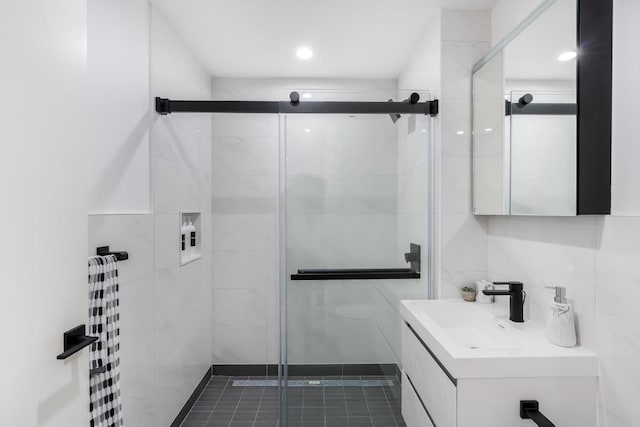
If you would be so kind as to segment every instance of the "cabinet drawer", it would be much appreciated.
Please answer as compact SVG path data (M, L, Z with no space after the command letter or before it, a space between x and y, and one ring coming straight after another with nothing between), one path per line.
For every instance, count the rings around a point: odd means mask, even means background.
M402 335L402 355L403 369L415 388L430 415L436 427L456 427L457 391L456 386L431 355L407 324L403 322Z
M422 404L416 394L410 382L404 373L402 376L402 415L407 426L408 427L434 427L429 418Z

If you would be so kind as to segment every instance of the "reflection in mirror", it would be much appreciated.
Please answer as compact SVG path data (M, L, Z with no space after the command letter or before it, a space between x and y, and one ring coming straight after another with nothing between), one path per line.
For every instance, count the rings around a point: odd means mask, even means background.
M547 1L524 30L520 29L502 49L494 53L473 75L474 187L474 213L494 215L575 215L577 191L576 174L577 150L576 89L577 81L576 0Z
M505 116L503 51L500 51L473 75L473 177L474 213L489 214L504 214L509 212L509 145L505 143L507 133L504 128L506 123Z

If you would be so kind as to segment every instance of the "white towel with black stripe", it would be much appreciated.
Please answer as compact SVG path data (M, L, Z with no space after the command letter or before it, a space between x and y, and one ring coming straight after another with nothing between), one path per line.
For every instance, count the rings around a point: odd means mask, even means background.
M99 337L99 340L92 344L90 354L90 427L118 427L123 426L122 411L120 396L119 343L119 289L117 263L115 255L90 257L88 281L89 287L89 335Z

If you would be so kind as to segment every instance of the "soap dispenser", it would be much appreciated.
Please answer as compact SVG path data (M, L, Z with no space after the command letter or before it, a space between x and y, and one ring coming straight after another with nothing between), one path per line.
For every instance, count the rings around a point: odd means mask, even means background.
M545 288L556 290L554 299L550 304L546 327L546 335L548 340L553 344L564 347L572 347L576 345L577 341L574 313L572 306L568 302L566 295L566 288L559 286Z
M189 223L188 227L189 233L189 244L191 255L192 257L196 255L196 229L193 223L192 222L191 218L189 218Z
M184 219L181 228L181 251L184 257L186 254L187 247L186 243L187 225L186 219Z

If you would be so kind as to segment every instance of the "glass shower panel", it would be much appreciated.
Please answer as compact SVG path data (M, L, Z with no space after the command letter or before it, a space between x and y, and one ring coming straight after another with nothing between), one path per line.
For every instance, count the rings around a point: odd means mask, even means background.
M428 216L430 117L409 115L392 118L387 115L291 114L282 116L284 169L282 177L285 194L284 205L285 263L282 280L285 321L283 331L286 414L288 425L310 422L338 425L349 422L386 422L401 426L399 377L400 357L400 331L399 300L427 297L427 268ZM421 245L422 269L420 278L384 279L292 280L292 276L304 270L379 269L409 269L404 253L410 252L410 243ZM407 96L375 93L367 95L375 100L403 99ZM320 94L335 101L336 94Z

